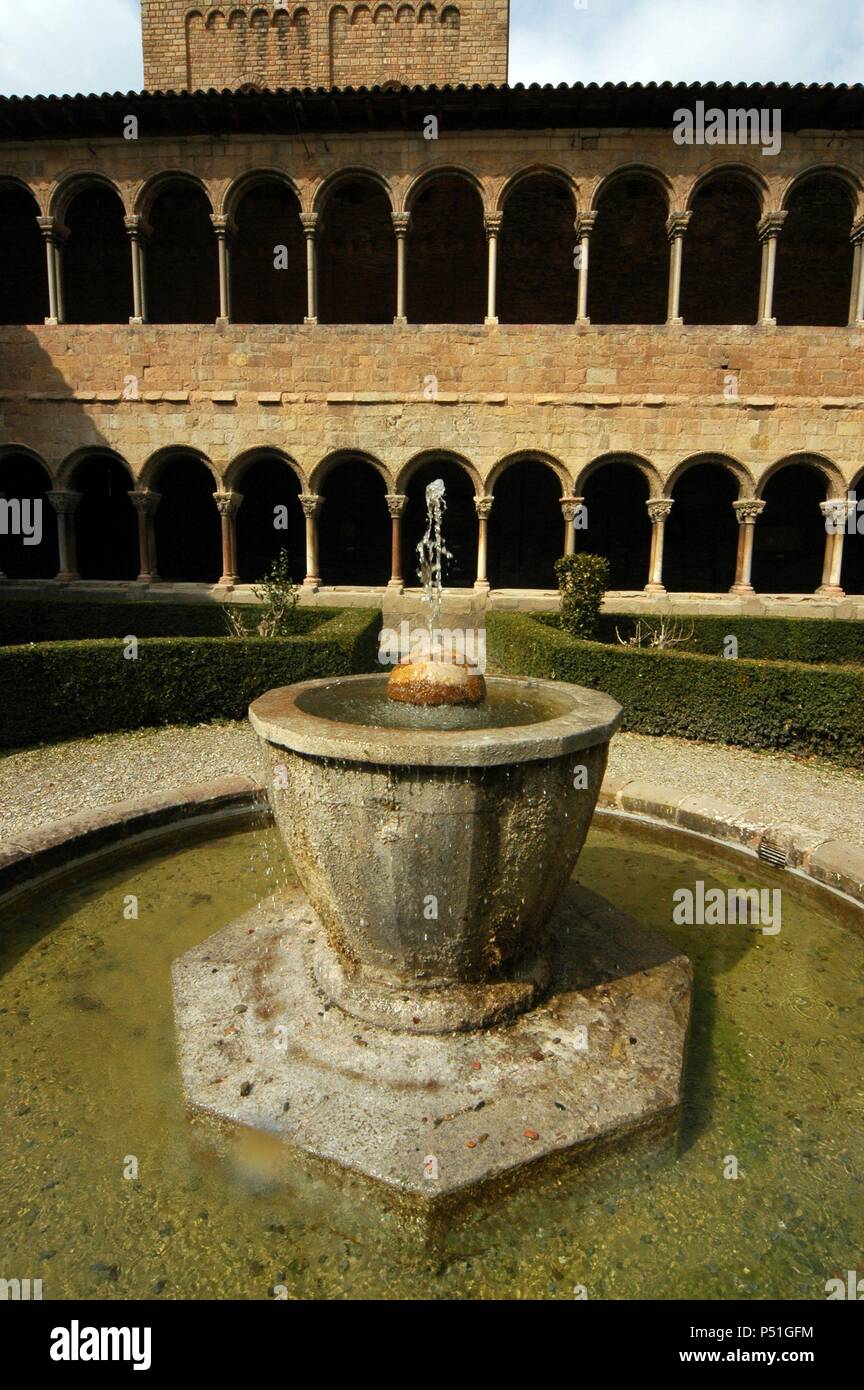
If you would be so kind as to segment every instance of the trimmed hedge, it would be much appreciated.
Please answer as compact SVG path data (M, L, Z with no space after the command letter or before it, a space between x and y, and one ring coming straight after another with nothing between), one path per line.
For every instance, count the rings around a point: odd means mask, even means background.
M626 729L643 734L674 736L807 755L817 754L843 765L861 766L864 759L864 671L847 666L728 659L679 651L647 651L575 640L562 630L525 614L489 614L487 632L491 664L497 669L518 675L566 681L605 691L622 703Z
M853 620L835 620L730 615L723 616L672 616L684 631L694 630L694 639L678 651L721 656L726 636L734 635L739 641L739 657L756 659L828 664L864 664L864 622ZM601 642L617 645L616 628L624 639L632 634L640 617L650 624L658 622L659 614L602 614L597 636ZM559 615L547 615L548 624L560 627Z
M189 724L224 719L245 719L249 703L269 689L298 681L375 670L381 617L379 611L360 609L341 609L311 632L282 639L248 639L200 637L148 638L140 641L137 660L125 660L123 643L115 640L72 641L0 648L0 747L12 748L100 733L168 724Z
M243 613L261 614L258 606L197 603L176 603L169 601L91 601L84 599L4 598L0 599L0 647L36 642L125 637L130 634L140 638L186 636L229 636L226 606ZM309 632L341 609L297 608L294 615L297 633Z

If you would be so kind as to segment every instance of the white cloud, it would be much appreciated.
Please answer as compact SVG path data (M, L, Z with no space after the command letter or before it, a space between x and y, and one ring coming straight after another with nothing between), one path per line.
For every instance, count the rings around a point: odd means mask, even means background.
M698 81L856 82L864 75L864 6L860 0L588 0L584 9L581 0L512 0L511 82ZM0 92L7 94L90 92L140 89L143 83L138 0L0 0Z

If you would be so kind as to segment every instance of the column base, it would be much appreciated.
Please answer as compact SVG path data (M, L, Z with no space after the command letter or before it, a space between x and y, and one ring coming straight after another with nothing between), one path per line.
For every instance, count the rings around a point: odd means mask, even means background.
M842 599L846 597L845 591L842 587L828 584L820 586L815 592L815 596L822 598Z
M756 595L752 584L737 583L731 586L729 592L730 596L739 596L743 597Z
M236 575L222 575L218 581L217 587L231 589L236 586L238 578Z
M44 322L45 326L50 326L54 327L59 325L59 319L55 317L45 317Z
M304 318L303 322L305 326L317 326L319 322L318 317L308 317L308 316Z
M394 326L399 327L408 327L408 320L406 316L397 316L394 317L393 322Z
M644 588L643 593L649 596L653 595L658 596L662 596L667 594L666 587L661 583L649 583Z
M772 317L770 318L763 318L759 320L758 327L777 327L777 319Z
M401 579L392 579L388 582L387 589L392 592L400 594L404 592L404 580L400 578Z
M140 573L136 581L139 584L150 584L158 581L159 577L156 573Z
M490 592L491 588L490 584L488 580L476 580L474 586L474 591L477 593L481 593L485 594Z
M231 319L223 316L216 317L215 324L216 326L221 327L229 326L231 323Z
M677 327L684 327L684 318L679 316L675 317L667 318L666 326Z
M129 326L143 326L144 322L144 318L138 317L133 316L129 318Z
M590 317L578 317L575 321L575 326L580 327L589 327L591 323Z
M487 316L484 320L484 326L490 327L493 326L499 326L500 321L499 321L498 317L491 317Z
M304 579L302 587L312 592L317 592L321 585L321 581L319 577L312 576L308 576Z
M54 582L58 584L65 584L80 580L80 576L77 572L61 571L54 578Z

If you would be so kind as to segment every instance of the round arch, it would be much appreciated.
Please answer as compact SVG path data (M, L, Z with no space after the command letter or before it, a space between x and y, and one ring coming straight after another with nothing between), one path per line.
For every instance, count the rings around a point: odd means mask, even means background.
M159 464L153 480L161 497L154 520L157 569L161 578L169 581L215 584L221 575L222 557L220 518L213 497L218 487L218 480L212 467L198 452L187 448L161 450L158 456Z
M320 494L328 476L336 467L347 461L360 461L368 465L381 476L387 491L391 490L392 479L389 470L374 456L363 450L349 450L341 449L327 455L313 468L309 477L309 487L312 494Z
M387 482L384 472L366 456L345 451L331 459L327 468L318 476L317 489L323 499L319 522L319 552L321 581L324 586L346 587L365 586L374 588L387 586L390 576L391 540L391 521L386 502Z
M788 209L790 199L803 186L812 180L827 176L835 178L844 185L851 204L853 216L856 210L864 188L864 184L857 174L845 166L834 163L826 163L808 166L789 179L785 185L780 200L780 207L783 211Z
M466 457L451 450L424 450L411 458L399 471L396 478L395 488L396 494L404 494L409 484L417 473L427 465L440 460L455 464L464 472L471 482L475 498L480 498L486 493L479 471Z
M613 172L595 191L592 201L596 219L590 242L590 271L588 283L588 315L593 322L608 324L660 324L666 321L668 308L669 250L666 226L669 212L669 188L651 166L628 165Z
M126 210L121 193L112 181L103 177L75 175L63 184L62 220L67 234L62 253L62 275L65 321L72 324L120 324L128 322L133 312L132 263L131 245L125 223Z
M488 259L483 190L474 177L450 168L443 167L427 172L413 187L408 204L411 220L408 236L406 287L408 320L414 323L482 323L486 316Z
M738 496L742 498L756 496L756 486L752 475L745 465L731 456L711 453L700 453L686 458L677 464L667 479L664 488L664 495L671 497L675 487L683 476L693 468L708 464L725 469L736 481L738 488Z
M583 497L587 527L575 531L576 550L604 556L610 565L610 590L641 590L647 582L651 539L651 526L646 505L655 483L659 486L659 480L652 466L639 456L624 454L607 454L591 462L581 474L577 494Z
M325 324L390 324L396 313L396 239L392 216L392 195L385 181L364 171L343 171L326 181L315 200L316 207L320 208L317 239L318 293L318 318Z
M632 466L644 476L650 498L660 498L664 491L661 475L655 465L640 455L624 452L613 452L599 456L588 463L578 474L574 490L576 496L584 495L586 484L596 472L610 463L623 463Z
M82 170L78 169L61 175L51 188L48 197L48 215L54 217L59 224L63 226L70 205L82 192L96 188L115 195L123 209L124 217L126 212L126 204L123 193L118 185L102 170Z
M418 199L424 192L429 184L443 177L461 180L469 185L479 198L485 212L486 202L486 192L482 180L471 170L464 166L448 162L444 162L425 169L412 180L405 191L401 210L410 213L414 211Z
M524 173L511 185L503 209L498 248L498 292L497 315L502 323L573 323L576 315L578 280L574 254L576 202L572 185L555 174L539 170Z
M396 210L394 193L389 181L374 168L361 165L349 165L330 173L314 190L311 201L311 210L321 216L324 212L328 201L333 194L342 184L362 181L371 183L386 196L391 212Z
M148 321L158 324L181 323L199 324L216 322L219 310L218 247L212 220L212 201L204 183L182 172L160 174L158 182L148 184L153 193L142 206L147 207L146 219L150 229L145 252Z
M32 190L21 181L4 175L0 181L0 323L22 325L43 323L49 312L48 288L44 240L38 222L41 210L38 199Z
M766 487L775 476L789 466L802 466L812 468L824 478L826 489L826 497L842 497L846 495L847 489L842 473L838 466L823 455L801 451L783 457L774 462L760 477L754 493L757 498L764 499Z
M417 548L424 533L427 519L426 490L430 483L439 479L445 483L444 541L453 558L445 568L445 587L473 589L477 575L479 523L475 503L482 490L475 470L458 455L445 451L429 452L414 459L402 472L399 489L407 498L402 524L402 570L407 588L417 588L420 583L417 568Z
M850 320L854 255L851 233L857 202L857 188L842 174L829 168L815 168L803 172L784 193L785 219L778 240L773 306L773 315L780 326L846 326Z
M666 524L664 580L668 590L679 593L724 593L730 590L735 580L739 527L733 504L744 493L749 493L747 471L726 456L698 455L684 461L669 478L666 492L675 502Z
M137 517L128 495L135 487L132 471L124 458L113 450L105 448L83 448L65 460L60 472L66 486L81 494L74 516L78 573L84 580L134 580L138 576L139 562Z
M302 491L312 490L307 487L307 480L301 467L288 453L278 448L259 446L242 452L232 460L225 472L222 485L225 491L242 491L243 478L251 467L263 458L271 458L276 459L295 475Z
M564 552L564 519L560 501L569 487L564 468L544 456L530 453L510 456L497 465L487 481L487 491L494 499L489 522L489 578L492 589L528 589L555 590L557 586L554 565Z
M57 574L59 566L56 517L47 494L53 490L51 469L44 459L27 447L9 444L0 447L0 492L9 502L22 504L22 530L20 535L0 535L0 569L9 579L51 579Z
M831 480L836 470L827 461L812 455L796 455L780 461L760 480L758 495L766 506L757 523L754 542L753 585L758 593L781 594L807 594L815 592L822 580L827 530L819 505L831 491ZM846 495L844 490L834 495Z
M232 321L238 323L302 323L308 314L306 240L301 218L301 203L296 187L286 175L257 172L243 176L233 184L225 198L234 230L230 261Z
M689 189L684 205L686 211L693 211L697 197L710 183L717 179L726 178L734 178L740 180L749 186L759 201L760 217L764 214L769 193L768 181L759 170L745 163L731 162L732 163L710 164L698 173Z
M214 212L235 219L238 206L246 196L260 186L272 183L277 184L293 195L302 207L302 194L296 182L284 169L262 166L242 173L233 179L218 202Z
M590 200L588 210L597 212L603 198L616 184L632 179L641 179L654 184L663 198L668 212L671 206L672 184L667 174L657 166L636 161L623 164L610 171L600 179L594 188Z
M758 318L762 255L758 229L765 203L765 181L747 166L722 165L702 173L691 190L687 202L691 218L686 234L681 281L681 314L685 323L710 325L755 324Z
M161 476L167 464L180 457L201 463L209 472L213 480L215 490L221 490L221 478L215 466L204 452L187 445L163 447L149 457L141 471L139 481L140 488L159 492Z
M205 181L189 170L181 168L163 169L147 178L134 193L132 202L135 215L141 216L147 223L152 212L153 204L164 188L178 183L187 185L201 193L207 201L211 213L215 212L215 202Z
M303 474L296 464L284 451L263 447L248 451L234 460L226 473L224 485L226 490L238 493L243 498L236 517L238 575L240 583L253 583L265 577L282 552L287 552L291 577L297 582L302 582L306 571L305 520L298 498L304 490Z
M573 481L564 464L553 456L541 450L522 450L506 456L497 462L485 480L485 493L491 496L498 481L513 465L527 461L537 462L556 475L562 496L571 495L573 486Z
M520 169L508 177L498 193L495 203L495 213L504 214L508 199L524 181L537 177L544 177L558 184L568 192L571 198L575 215L578 211L579 203L577 186L571 174L559 166L553 164L537 163Z

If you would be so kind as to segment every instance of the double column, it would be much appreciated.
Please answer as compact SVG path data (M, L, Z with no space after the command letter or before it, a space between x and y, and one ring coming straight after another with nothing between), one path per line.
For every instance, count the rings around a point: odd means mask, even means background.
M397 260L397 296L396 315L393 322L398 326L407 326L407 241L410 225L410 213L392 213L392 219L396 238Z
M683 324L680 309L680 304L684 238L692 216L692 211L672 211L667 219L666 232L670 247L669 283L667 309L667 324L678 326Z
M752 568L756 522L765 510L765 501L753 498L745 498L733 503L739 528L735 578L730 594L746 596L754 593L752 582Z
M577 239L576 255L574 262L578 275L577 324L586 326L590 324L588 312L588 288L590 239L597 219L596 211L578 215L574 223Z
M853 247L853 271L849 318L850 326L864 327L864 218L855 221L851 230L850 237Z
M146 298L146 266L145 243L150 231L142 216L137 215L124 218L124 225L130 240L133 296L133 313L129 324L142 325L147 319Z
M56 576L56 582L62 583L76 580L80 577L77 571L77 556L74 517L82 494L71 490L56 490L48 493L47 497L57 517L57 526L59 561L59 570Z
M299 215L305 238L306 248L307 312L304 321L306 325L317 325L318 321L317 247L318 214L313 211Z
M221 526L222 562L222 574L219 581L219 585L231 587L236 584L238 576L236 517L243 500L242 494L217 491L213 497L219 513Z
M503 220L503 214L486 215L485 224L487 243L487 309L485 321L486 326L496 326L499 321L497 311L498 277L498 241Z
M759 223L757 229L762 249L762 255L758 321L760 325L775 326L776 320L773 315L773 306L776 265L777 241L787 216L785 211L774 210L765 215Z
M161 494L147 490L129 492L128 496L137 514L138 524L139 565L138 583L151 583L158 580L154 523L155 515L161 498Z
M665 543L665 526L674 505L674 499L668 498L648 499L646 505L652 528L649 567L649 578L644 590L646 594L665 594L666 590L663 581L663 567Z
M831 598L844 598L844 591L842 587L842 571L846 531L850 517L856 516L857 504L855 498L833 498L820 504L820 509L825 520L826 534L826 542L823 566L822 584L817 591L819 596Z
M231 218L225 215L212 214L211 219L217 239L218 249L219 306L218 324L229 324L231 320L231 281L230 258L231 244L236 229Z
M62 247L69 233L55 217L38 217L37 222L45 241L49 303L49 314L45 321L46 326L54 326L63 323L65 318L63 296Z

